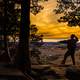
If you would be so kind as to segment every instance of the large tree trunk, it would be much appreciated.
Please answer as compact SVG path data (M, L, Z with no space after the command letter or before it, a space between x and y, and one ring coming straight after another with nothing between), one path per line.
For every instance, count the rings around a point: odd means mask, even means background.
M19 45L19 49L16 62L18 68L24 72L30 73L31 71L31 66L29 52L29 44L28 40L29 32L29 25L30 23L29 18L28 14L29 16L29 7L30 3L29 5L30 1L31 0L23 0L22 5L22 15L21 19L22 19L21 23L22 23L20 27L20 38Z

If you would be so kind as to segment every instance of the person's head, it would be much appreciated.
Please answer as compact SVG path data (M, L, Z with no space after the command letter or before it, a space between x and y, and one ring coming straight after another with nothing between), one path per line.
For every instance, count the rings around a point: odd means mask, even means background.
M72 34L71 37L72 40L75 36L75 34Z
M39 35L42 37L43 37L43 35Z

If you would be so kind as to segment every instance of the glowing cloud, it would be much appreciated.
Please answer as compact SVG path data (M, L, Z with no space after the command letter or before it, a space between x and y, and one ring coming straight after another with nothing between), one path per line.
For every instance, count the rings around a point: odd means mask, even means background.
M31 12L30 17L31 24L36 24L37 25L39 30L38 33L39 34L43 34L44 36L44 38L60 38L58 39L63 38L67 38L72 34L74 33L75 34L80 38L80 28L78 27L68 27L66 23L58 23L57 20L61 15L62 17L62 14L58 15L56 15L53 11L53 10L56 6L56 2L57 4L56 0L50 0L47 2L41 4L45 7L44 8L40 13L35 16L34 16Z

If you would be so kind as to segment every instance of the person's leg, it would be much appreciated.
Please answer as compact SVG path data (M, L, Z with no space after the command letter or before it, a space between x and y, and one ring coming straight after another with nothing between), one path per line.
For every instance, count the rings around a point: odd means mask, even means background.
M74 54L75 53L71 54L71 58L72 58L73 65L75 65L75 59Z
M67 57L70 55L69 50L65 53L64 58L61 63L61 64L65 64Z

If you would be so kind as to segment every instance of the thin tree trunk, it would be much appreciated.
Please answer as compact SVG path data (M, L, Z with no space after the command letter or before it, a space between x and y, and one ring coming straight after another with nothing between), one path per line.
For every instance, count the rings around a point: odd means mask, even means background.
M8 25L7 22L8 24L7 20L8 22L7 11L7 0L4 0L4 30L3 28L4 32L4 44L5 54L8 60L10 60L8 53L8 48L7 37L7 33L6 29Z

